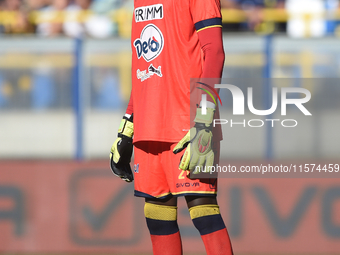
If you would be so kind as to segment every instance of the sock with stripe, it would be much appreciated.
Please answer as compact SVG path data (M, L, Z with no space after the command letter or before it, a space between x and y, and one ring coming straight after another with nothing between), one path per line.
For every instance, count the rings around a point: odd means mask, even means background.
M204 243L207 255L232 255L233 253L229 236L226 228L220 213L218 205L208 204L210 205L202 205L191 207L189 210L191 218L195 226L198 230Z
M182 255L182 246L181 239L177 222L177 206L166 206L153 204L149 203L145 203L144 211L146 219L147 226L150 232L154 255Z

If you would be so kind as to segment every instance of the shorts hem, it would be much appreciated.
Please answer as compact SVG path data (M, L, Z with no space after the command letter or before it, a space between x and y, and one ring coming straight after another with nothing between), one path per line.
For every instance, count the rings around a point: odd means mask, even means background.
M134 196L139 197L158 199L164 199L172 195L170 192L163 194L162 194L158 196L153 196L146 193L135 190L134 192Z
M172 195L176 197L187 196L206 196L215 197L217 196L217 192L213 192L207 191L208 192L200 191L202 192L198 191L192 191L194 192L189 191L186 191L182 192L172 193Z
M203 192L205 191L198 192L200 191L187 191L174 193L170 193L162 194L158 196L153 196L146 193L135 190L134 192L134 196L139 197L149 198L156 199L164 199L170 196L178 197L185 196L196 196L215 197L217 196L217 192L209 191Z

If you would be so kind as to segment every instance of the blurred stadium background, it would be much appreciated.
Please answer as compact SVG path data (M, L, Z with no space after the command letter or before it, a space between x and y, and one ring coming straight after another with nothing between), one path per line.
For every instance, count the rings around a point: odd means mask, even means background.
M133 197L133 187L112 176L108 164L109 151L128 100L131 87L131 51L129 39L133 12L133 0L0 0L0 254L72 254L79 253L102 254L151 254L151 245L142 212L144 201ZM226 56L223 78L245 78L251 80L274 78L288 80L311 91L313 100L313 121L305 121L294 134L277 130L272 132L267 129L245 130L224 128L224 139L228 143L222 151L222 162L234 164L257 162L310 163L314 162L339 163L340 89L340 4L338 0L222 0L224 43ZM230 233L236 254L340 254L340 174L331 178L243 178L220 179L219 190L220 207ZM197 232L193 226L183 200L179 204L179 220L186 254L203 254L203 245ZM317 86L310 86L311 79L319 81ZM262 87L261 95L269 88Z

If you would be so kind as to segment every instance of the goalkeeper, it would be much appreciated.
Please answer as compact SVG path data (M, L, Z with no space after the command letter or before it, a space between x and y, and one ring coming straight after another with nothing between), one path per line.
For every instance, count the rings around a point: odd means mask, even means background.
M219 159L219 142L222 138L220 129L215 130L212 126L213 118L218 118L218 110L213 97L213 84L206 82L205 78L214 78L217 84L221 77L224 61L224 53L222 41L222 26L219 0L192 0L188 1L164 0L134 0L134 17L132 23L131 43L132 51L132 89L129 103L118 132L118 137L111 149L110 163L113 172L127 182L134 182L134 195L145 199L144 211L148 228L150 232L154 255L183 255L181 239L177 222L177 198L181 196L185 197L193 224L199 232L208 255L233 254L227 230L220 213L216 198L217 186L217 178L201 178L197 167L217 164ZM130 167L130 162L133 145L135 152L133 174ZM203 88L210 93L193 97L193 93L201 92ZM190 78L200 78L199 82L190 82ZM201 102L201 98L208 98Z

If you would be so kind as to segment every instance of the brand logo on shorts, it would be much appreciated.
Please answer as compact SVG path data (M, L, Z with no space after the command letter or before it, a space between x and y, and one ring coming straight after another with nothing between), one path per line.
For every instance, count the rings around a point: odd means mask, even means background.
M150 25L145 26L141 33L140 38L136 39L133 44L136 50L137 56L139 60L142 56L148 62L158 57L162 50L164 45L164 39L162 34L159 28L153 24L148 24Z
M139 173L139 162L138 164L134 164L134 173Z
M176 183L176 188L187 187L196 187L200 186L200 183L198 182L191 183L187 182L183 183Z
M211 189L215 189L216 188L217 180L218 179L210 179L209 182L209 188Z

